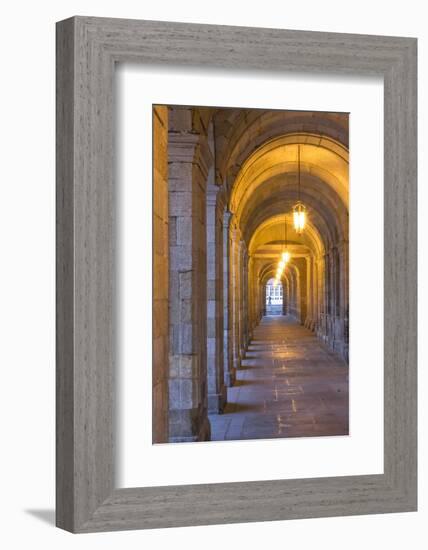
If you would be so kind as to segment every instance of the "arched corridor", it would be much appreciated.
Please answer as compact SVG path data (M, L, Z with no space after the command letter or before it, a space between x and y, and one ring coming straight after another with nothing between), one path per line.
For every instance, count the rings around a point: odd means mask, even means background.
M348 223L349 198L348 153L348 114L338 113L254 110L250 109L167 106L159 105L153 107L153 443L342 434L348 431L347 379L349 298ZM304 221L300 227L296 220L297 207L304 209Z

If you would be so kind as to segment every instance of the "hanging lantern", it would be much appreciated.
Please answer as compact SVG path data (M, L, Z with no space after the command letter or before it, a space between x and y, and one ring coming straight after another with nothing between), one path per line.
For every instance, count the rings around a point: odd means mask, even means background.
M299 234L301 234L305 226L306 220L306 208L300 200L293 208L293 223L295 231Z
M298 146L298 201L293 208L293 223L295 231L299 234L301 234L305 226L306 222L306 208L302 202L300 197L301 187L301 177L300 154L300 143Z

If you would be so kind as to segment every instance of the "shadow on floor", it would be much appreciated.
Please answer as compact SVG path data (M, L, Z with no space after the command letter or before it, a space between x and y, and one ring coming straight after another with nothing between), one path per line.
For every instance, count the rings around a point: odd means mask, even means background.
M257 384L259 382L256 380L247 380L237 379L235 382L234 387L239 387ZM244 369L239 369L242 370L246 370ZM254 370L254 367L253 368Z
M53 509L28 509L24 512L38 519L43 522L48 524L52 526L55 526L55 510Z
M248 404L236 402L229 402L226 406L223 416L227 414L244 413L248 412L249 413L257 413L263 409L263 405L261 402L260 404L248 403Z

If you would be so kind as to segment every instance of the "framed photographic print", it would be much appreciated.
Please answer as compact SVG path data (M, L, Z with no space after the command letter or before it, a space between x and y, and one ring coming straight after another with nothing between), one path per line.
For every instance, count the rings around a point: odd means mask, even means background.
M82 532L257 521L416 510L417 478L416 441L416 39L80 17L57 23L57 526L73 532Z

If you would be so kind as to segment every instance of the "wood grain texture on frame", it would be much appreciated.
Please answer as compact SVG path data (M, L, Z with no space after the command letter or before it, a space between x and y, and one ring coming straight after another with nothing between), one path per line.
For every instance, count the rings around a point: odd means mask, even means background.
M57 23L57 526L73 532L85 532L241 522L407 511L417 510L416 362L417 309L416 174L417 155L416 116L416 39L406 38L83 17L76 17ZM374 475L121 489L114 488L115 434L114 402L115 392L115 208L113 104L115 62L129 62L264 71L334 72L340 74L381 75L384 79L384 221L384 305L384 474Z

